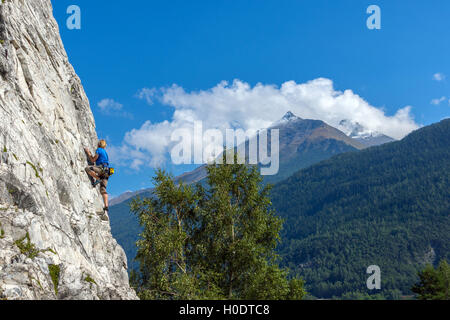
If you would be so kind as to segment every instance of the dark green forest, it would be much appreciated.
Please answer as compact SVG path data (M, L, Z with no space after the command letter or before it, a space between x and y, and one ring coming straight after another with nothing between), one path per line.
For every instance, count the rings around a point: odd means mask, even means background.
M418 277L419 275L420 280L412 289L413 292L417 294L417 298L421 300L450 300L450 266L446 260L442 260L435 269L431 264L427 265L423 271L419 272Z
M396 299L413 294L410 289L418 280L418 271L423 269L427 263L436 264L442 259L450 259L450 119L415 131L401 141L395 142L361 151L342 154L298 172L273 188L271 197L276 211L285 221L282 236L283 242L279 248L284 264L305 280L307 291L317 298L367 298L368 294L375 298L391 298ZM366 267L376 264L381 268L381 290L369 291L366 286Z

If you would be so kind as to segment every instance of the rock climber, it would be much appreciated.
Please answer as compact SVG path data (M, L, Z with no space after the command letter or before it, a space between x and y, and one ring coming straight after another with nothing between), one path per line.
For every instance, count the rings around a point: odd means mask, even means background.
M109 211L108 202L108 194L106 190L110 174L109 161L108 155L105 149L107 145L106 140L100 140L96 152L95 156L92 155L88 148L84 149L87 155L90 162L96 165L91 165L85 168L86 173L93 178L92 185L94 188L100 183L100 192L102 196L104 203L104 215L102 218L105 220L109 220L108 215Z

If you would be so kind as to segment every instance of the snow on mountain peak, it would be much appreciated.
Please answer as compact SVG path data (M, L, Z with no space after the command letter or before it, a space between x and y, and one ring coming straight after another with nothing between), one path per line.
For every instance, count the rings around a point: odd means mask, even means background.
M346 119L342 120L339 124L338 129L345 133L348 136L354 138L363 138L378 137L382 135L381 133L368 129L364 128L360 123Z
M337 128L343 132L348 136L360 142L369 147L395 141L396 140L379 132L372 130L366 128L357 122L345 119L347 120L342 120Z
M283 117L281 120L282 121L288 121L300 119L300 118L295 115L290 111L288 111Z
M295 115L290 111L288 111L281 119L275 122L272 126L279 125L285 123L291 122L292 121L301 120L301 118Z

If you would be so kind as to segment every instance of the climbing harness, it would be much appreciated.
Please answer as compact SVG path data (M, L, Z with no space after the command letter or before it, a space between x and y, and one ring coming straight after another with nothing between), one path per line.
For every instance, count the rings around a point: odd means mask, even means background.
M103 174L105 174L108 178L115 173L115 169L108 166L104 164L102 166Z

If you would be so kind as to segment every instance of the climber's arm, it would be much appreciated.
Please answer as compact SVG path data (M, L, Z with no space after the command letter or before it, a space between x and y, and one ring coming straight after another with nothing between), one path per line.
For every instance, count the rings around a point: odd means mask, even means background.
M90 162L93 163L95 163L99 156L97 153L95 156L90 155L92 154L91 153L88 148L86 148L84 149L88 157Z

